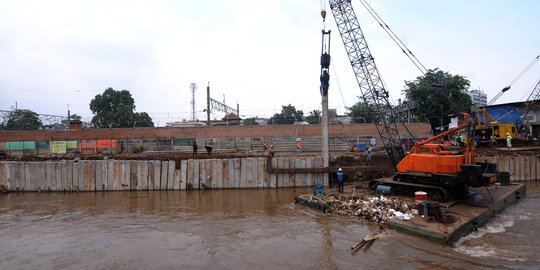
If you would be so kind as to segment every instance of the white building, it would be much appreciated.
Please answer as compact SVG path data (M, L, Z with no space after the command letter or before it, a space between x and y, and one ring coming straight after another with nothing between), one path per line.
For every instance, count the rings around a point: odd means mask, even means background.
M475 106L482 107L486 106L487 104L487 94L485 94L482 90L478 89L479 90L472 90L467 92L471 98L472 102Z

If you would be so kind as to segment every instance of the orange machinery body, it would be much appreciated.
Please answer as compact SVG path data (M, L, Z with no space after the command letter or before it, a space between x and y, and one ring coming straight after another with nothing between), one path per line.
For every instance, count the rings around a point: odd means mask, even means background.
M418 172L436 174L456 174L461 171L461 164L466 163L466 157L463 153L448 151L444 150L443 146L439 144L426 144L413 148L411 153L405 156L397 166L397 171L402 173L413 172Z

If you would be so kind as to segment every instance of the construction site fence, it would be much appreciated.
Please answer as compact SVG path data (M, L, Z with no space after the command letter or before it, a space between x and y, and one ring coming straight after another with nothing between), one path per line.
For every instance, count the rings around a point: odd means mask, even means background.
M322 137L308 137L280 136L282 137L260 138L192 138L170 139L138 140L77 140L55 141L14 141L0 142L0 152L6 155L15 156L32 156L37 155L41 156L54 155L79 154L107 154L152 152L158 151L192 151L193 142L197 142L200 151L204 151L204 146L211 146L214 150L239 151L265 151L265 144L272 145L274 152L292 152L296 151L296 141L300 141L304 152L312 152L321 151L322 143ZM346 151L351 150L356 145L370 145L372 136L341 136L339 137L330 137L329 140L330 151ZM403 139L405 143L411 139Z

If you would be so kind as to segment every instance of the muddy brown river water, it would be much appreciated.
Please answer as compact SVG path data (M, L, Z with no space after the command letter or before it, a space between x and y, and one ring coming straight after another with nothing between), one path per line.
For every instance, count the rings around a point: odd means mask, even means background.
M0 195L0 269L540 269L540 218L538 209L540 205L540 185L528 184L527 199L507 209L488 224L451 247L442 246L425 240L389 231L367 248L352 253L350 247L377 227L358 218L325 214L293 204L295 195L310 193L310 189L170 191L140 192L66 193L13 193Z

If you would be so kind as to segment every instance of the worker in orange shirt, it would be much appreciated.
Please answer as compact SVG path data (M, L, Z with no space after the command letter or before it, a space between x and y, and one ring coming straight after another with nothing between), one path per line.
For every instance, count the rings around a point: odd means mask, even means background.
M295 145L296 145L296 151L297 153L301 153L302 152L301 147L302 149L301 142L298 140Z

